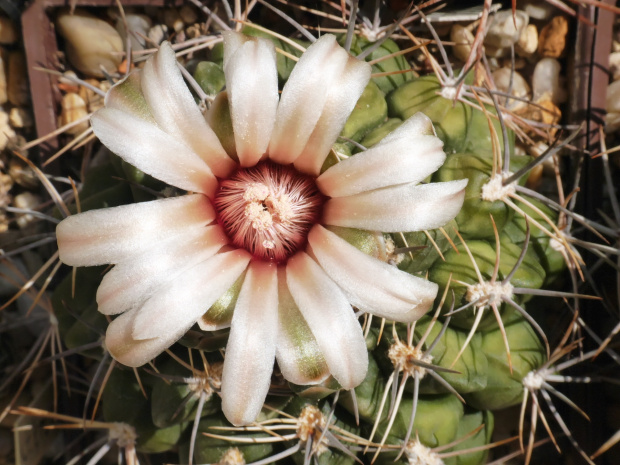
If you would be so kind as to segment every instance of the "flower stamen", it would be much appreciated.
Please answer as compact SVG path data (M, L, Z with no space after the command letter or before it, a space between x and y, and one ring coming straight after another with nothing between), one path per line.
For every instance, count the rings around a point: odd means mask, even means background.
M252 168L240 169L231 177L221 182L214 201L220 222L234 245L244 248L258 259L282 262L299 250L307 242L307 235L312 225L319 219L325 198L319 191L313 178L298 172L293 168L270 162L263 162Z

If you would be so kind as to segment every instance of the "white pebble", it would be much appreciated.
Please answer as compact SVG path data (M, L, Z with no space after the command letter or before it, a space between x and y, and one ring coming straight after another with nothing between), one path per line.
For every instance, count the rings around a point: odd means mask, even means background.
M516 43L527 26L529 22L529 18L527 14L520 10L516 10L515 17L510 9L496 13L492 18L491 23L484 41L485 45L500 49L507 48Z
M564 85L564 79L561 75L561 65L557 59L553 58L544 58L538 62L534 70L532 78L533 98L534 101L542 100L545 95L555 104L557 105L566 101L567 95Z
M499 91L524 99L528 99L530 94L530 87L524 78L516 71L512 72L508 67L502 67L493 72L492 76L496 86ZM516 100L509 100L507 104L505 99L501 97L500 102L505 105L506 105L509 110L516 111L525 107L528 105L524 101ZM512 84L511 81L511 75L512 77Z

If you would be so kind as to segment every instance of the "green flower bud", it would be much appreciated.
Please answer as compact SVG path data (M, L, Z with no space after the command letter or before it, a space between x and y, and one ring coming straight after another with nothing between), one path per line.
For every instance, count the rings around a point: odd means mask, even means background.
M464 395L468 405L481 410L493 410L505 408L521 402L523 394L522 379L531 371L540 367L545 361L545 351L536 333L526 320L522 320L505 327L512 360L512 374L509 367L503 338L500 330L491 331L483 334L482 341L482 349L486 355L488 360L487 386L483 390Z

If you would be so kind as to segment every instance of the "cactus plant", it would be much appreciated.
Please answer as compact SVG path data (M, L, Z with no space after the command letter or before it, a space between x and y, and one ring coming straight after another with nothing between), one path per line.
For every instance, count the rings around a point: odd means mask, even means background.
M528 187L528 173L541 162L517 152L516 146L530 141L516 115L500 103L475 48L464 69L455 73L431 20L425 22L440 51L436 54L403 25L426 15L417 9L398 19L405 36L380 23L379 8L371 21L355 1L341 12L348 20L348 32L315 36L305 28L301 36L246 22L237 10L228 25L207 32L214 45L201 62L187 63L193 72L180 71L172 46L166 41L136 71L118 80L105 96L105 107L91 116L92 131L107 150L85 172L74 202L66 201L38 170L57 206L47 211L55 223L58 246L31 277L18 273L4 309L18 304L34 288L34 301L26 306L45 310L45 328L26 361L40 364L46 350L50 353L55 399L60 396L56 372L85 383L83 418L19 405L18 397L32 376L29 370L3 413L43 418L99 435L85 452L94 464L113 447L123 451L127 464L148 456L155 462L238 464L243 463L481 465L501 454L535 464L539 420L555 444L558 435L541 405L542 398L584 462L594 463L556 410L551 394L588 416L552 383L592 380L563 374L604 352L619 360L609 344L618 331L599 335L580 317L578 305L594 291L580 288L578 275L589 275L577 246L609 262L614 248L597 242L617 239L617 231L571 211L560 184L558 198L550 199ZM517 436L499 439L493 430L518 409ZM576 239L569 226L574 222L596 232L595 239ZM578 352L581 330L601 348ZM419 53L427 67L413 72L409 53ZM0 389L14 385L20 371L14 371ZM560 311L544 306L551 296ZM486 31L484 11L477 34ZM80 367L64 361L72 353ZM318 11L302 8L300 16Z

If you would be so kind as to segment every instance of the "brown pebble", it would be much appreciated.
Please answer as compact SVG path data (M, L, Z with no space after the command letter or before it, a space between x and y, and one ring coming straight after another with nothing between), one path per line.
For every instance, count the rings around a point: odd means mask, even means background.
M568 32L568 23L565 17L561 16L556 16L547 25L543 27L540 33L538 45L538 53L543 57L557 58L561 56L565 48L566 42L566 36Z
M551 100L548 95L544 95L542 98L516 113L527 119L539 122L548 125L552 125L557 124L560 120L562 115L559 109ZM549 134L553 135L557 132L557 128L549 128L548 130Z
M75 93L69 93L62 97L61 106L61 111L58 124L60 126L64 126L84 118L88 115L86 103L82 97ZM89 120L85 120L81 123L66 130L68 134L76 135L89 128Z
M8 173L15 183L27 189L34 189L39 187L39 180L35 172L27 165L19 159L11 159L9 162L9 166Z

